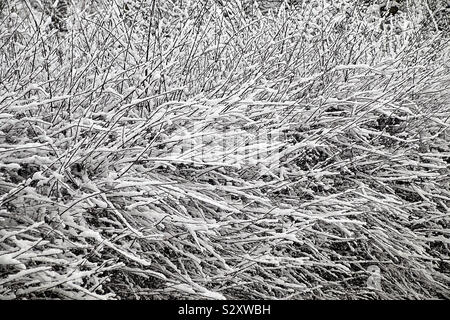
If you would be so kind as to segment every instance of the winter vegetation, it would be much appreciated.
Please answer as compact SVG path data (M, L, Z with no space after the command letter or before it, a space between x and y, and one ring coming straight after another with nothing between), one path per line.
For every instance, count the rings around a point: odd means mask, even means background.
M120 0L62 1L0 0L0 299L450 299L450 84L449 1L307 1Z

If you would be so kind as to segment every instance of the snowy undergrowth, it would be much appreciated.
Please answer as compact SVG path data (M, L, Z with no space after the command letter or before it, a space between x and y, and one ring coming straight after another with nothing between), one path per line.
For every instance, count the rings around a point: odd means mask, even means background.
M292 11L282 7L278 14L261 15L257 10L246 12L230 5L226 10L210 1L183 1L184 8L167 1L128 1L126 7L116 1L102 0L92 7L72 7L66 33L51 28L51 19L22 1L9 1L0 16L0 298L153 299L177 298L292 299L315 298L449 298L450 113L449 104L449 43L446 34L420 24L420 10L403 12L386 23L362 8L305 4ZM256 146L255 132L263 128L268 136L281 131L282 141L264 158L241 152L234 165L202 156L223 138L225 129L239 134L249 149Z

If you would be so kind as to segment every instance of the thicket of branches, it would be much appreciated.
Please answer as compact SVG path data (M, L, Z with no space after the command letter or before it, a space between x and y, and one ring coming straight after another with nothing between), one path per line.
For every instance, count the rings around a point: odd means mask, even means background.
M381 18L374 7L355 7L357 1L309 2L263 14L251 5L245 13L239 5L225 7L209 1L147 1L101 1L69 7L66 33L55 27L49 14L27 1L2 1L0 21L0 298L153 299L176 298L320 299L343 298L449 298L450 113L449 38L428 16L426 2L417 2L393 17ZM282 129L283 141L267 157L239 159L236 165L198 158L222 138L224 125L246 140L247 148L258 147L254 136L259 127L269 134ZM375 267L381 277L381 286L368 285ZM188 153L175 153L188 140L195 144ZM196 139L207 131L209 139Z

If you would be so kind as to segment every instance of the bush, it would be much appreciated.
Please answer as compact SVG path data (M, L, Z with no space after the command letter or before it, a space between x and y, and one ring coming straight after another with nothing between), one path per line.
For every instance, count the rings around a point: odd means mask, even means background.
M253 299L352 298L449 298L449 116L449 34L420 25L425 13L419 6L385 19L350 0L335 5L307 2L262 13L255 9L244 13L235 6L224 7L213 1L166 1L100 1L88 7L76 6L69 8L65 32L53 27L50 15L21 1L9 1L1 11L0 48L0 293L2 299L56 298L87 299L244 298ZM232 134L241 140L236 150L221 149L221 142Z

